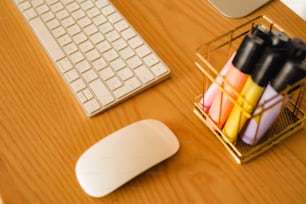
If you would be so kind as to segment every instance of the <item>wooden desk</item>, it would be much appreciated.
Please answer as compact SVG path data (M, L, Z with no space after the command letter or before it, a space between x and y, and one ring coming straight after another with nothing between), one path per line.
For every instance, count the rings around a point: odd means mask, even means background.
M304 129L252 162L241 166L235 163L225 149L193 113L193 98L200 93L202 78L193 63L194 52L199 45L260 14L266 15L281 25L289 32L306 40L306 23L280 2L275 1L246 18L235 20L226 18L220 15L204 0L190 0L186 1L168 0L143 1L139 0L114 0L112 1L172 69L172 78L159 85L108 111L92 118L87 118L50 62L18 12L11 0L0 0L0 96L1 100L0 111L0 190L3 203L218 203L306 203L306 130ZM131 123L146 118L158 119L168 125L176 133L181 145L180 151L172 158L151 169L113 193L101 199L94 199L87 196L78 185L74 172L75 164L79 156L90 146L108 134Z

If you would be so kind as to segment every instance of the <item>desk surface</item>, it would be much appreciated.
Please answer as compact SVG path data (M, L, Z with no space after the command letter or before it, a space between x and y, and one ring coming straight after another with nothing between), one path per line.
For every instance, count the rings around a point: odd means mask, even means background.
M238 165L219 142L193 113L193 98L202 91L202 78L193 63L195 49L200 45L251 18L261 14L267 15L289 32L306 40L306 23L279 1L274 1L247 18L235 20L226 18L220 15L204 0L190 0L186 1L168 0L143 1L139 0L113 0L113 2L172 70L172 78L96 117L87 118L52 65L16 9L11 0L1 0L0 7L0 96L1 100L0 111L0 194L4 203L226 203L306 203L306 132L305 128L257 159L245 165ZM75 164L79 156L90 146L108 134L131 123L146 118L152 118L160 120L169 126L177 136L181 145L180 151L172 158L151 169L113 193L101 199L94 199L87 196L78 185L74 172Z

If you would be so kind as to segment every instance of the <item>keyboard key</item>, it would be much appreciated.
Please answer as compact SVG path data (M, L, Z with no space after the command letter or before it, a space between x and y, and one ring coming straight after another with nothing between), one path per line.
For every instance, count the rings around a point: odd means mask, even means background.
M98 76L95 72L95 71L91 69L92 70L90 70L86 72L82 75L86 81L86 82L90 82L96 79Z
M83 103L87 101L87 98L83 92L80 92L78 93L77 94L78 99L82 102L80 103Z
M87 40L87 38L85 34L84 33L80 33L74 36L73 37L74 41L78 44L79 44Z
M78 73L74 70L72 70L68 72L64 75L67 81L70 82L71 82L79 78L79 77Z
M81 6L84 10L88 10L94 6L94 4L90 1L86 1L82 3L81 2Z
M93 44L88 40L84 42L79 45L80 48L83 53L84 51L84 53L89 51L90 50L94 48Z
M73 53L70 57L71 61L75 64L76 64L84 59L84 57L81 52L77 51L79 52Z
M66 8L70 13L71 13L79 9L80 8L78 4L75 2L72 3L67 5Z
M104 16L99 15L99 16L93 18L93 21L96 26L99 26L108 21L107 20Z
M46 23L48 24L46 24L49 29L52 30L57 27L61 25L60 24L58 20L57 19L53 19L48 22Z
M155 78L155 76L144 66L142 66L140 67L136 69L135 68L135 72L138 77L143 83L147 83Z
M132 71L131 72L129 68L125 68L123 69L119 71L118 70L118 75L121 79L122 80L124 81L132 77L133 76L134 76L133 72Z
M38 16L37 15L36 11L32 8L25 10L23 13L26 19L29 20L34 18Z
M86 52L86 57L87 57L89 61L93 61L101 57L101 56L98 51L94 49L95 50L92 50L87 53Z
M102 53L106 52L106 51L111 49L112 47L110 43L107 42L109 41L104 41L102 42L97 45L97 49Z
M80 62L81 63L76 64L76 69L81 73L82 73L90 69L91 67L91 66L87 60L84 60Z
M160 76L167 73L168 71L165 66L160 63L152 67L152 70L156 76Z
M74 19L77 20L78 20L82 18L86 15L84 11L82 10L74 10L76 11L71 14Z
M137 36L133 38L128 41L128 42L132 48L136 48L143 44L143 41Z
M103 56L104 56L106 60L111 61L115 59L119 56L117 52L112 49L108 51L103 54Z
M51 6L51 10L55 13L63 9L63 5L59 2L56 3Z
M109 42L113 42L120 38L120 36L118 32L114 30L112 30L112 31L106 34L106 38L107 38Z
M81 27L83 28L91 24L92 22L88 17L84 17L80 19L79 18L78 23L80 26Z
M77 79L77 80L72 82L71 85L72 88L75 93L79 92L80 91L85 88L86 88L86 86L82 79Z
M90 18L92 18L100 14L99 8L98 10L95 6L94 8L91 8L90 11L89 9L87 13Z
M67 29L68 33L72 36L73 36L81 32L81 31L80 27L76 24L73 25Z
M58 65L61 71L64 73L69 70L73 68L72 64L70 62L67 58L65 58L57 62Z
M32 0L32 3L33 7L37 7L44 3L43 0Z
M126 83L121 87L114 91L115 96L118 98L120 98L128 94L129 94L134 91L139 87L141 86L141 84L137 78L134 77L126 81Z
M77 46L73 43L71 43L69 44L64 47L65 53L69 55L77 51L78 50Z
M91 41L95 44L97 44L101 42L105 39L103 35L101 33L97 33L95 34L90 37Z
M39 6L36 10L39 14L43 14L47 12L48 10L49 12L49 8L45 5L41 5L43 6Z
M63 20L62 21L63 26L66 28L67 28L75 24L75 22L73 18L72 17L68 17Z
M92 92L87 88L85 88L82 92L86 97L88 100L92 99L94 97Z
M127 22L123 20L122 20L118 22L114 25L117 31L118 30L120 32L128 28L129 28L129 26Z
M121 33L122 35L125 40L128 40L136 36L136 33L130 28L129 28L125 30Z
M109 68L106 68L100 71L99 73L102 79L106 81L107 80L115 75L115 74L112 69L108 67Z
M126 47L127 47L128 43L127 45L127 42L120 38L121 39L116 40L118 41L113 42L113 44L114 48L118 51Z
M142 45L142 46L136 49L137 54L141 57L145 57L147 55L151 53L151 51L146 45Z
M135 55L135 52L129 47L124 48L123 50L119 51L120 55L124 58L122 59L127 59Z
M122 19L121 15L118 14L118 13L114 13L109 16L108 17L109 21L114 24L115 23L121 20Z
M98 71L104 68L108 65L104 59L102 58L100 58L92 62L93 68L94 66L94 69Z
M57 13L56 14L57 18L60 20L67 18L70 14L65 10L62 10Z
M101 8L106 6L106 4L107 6L109 2L107 1L109 0L99 0L95 2L97 3L96 4L98 8Z
M64 46L72 42L72 39L68 36L70 35L65 34L67 35L61 36L63 37L58 38L58 43L59 41L60 45Z
M98 32L98 28L93 24L90 25L84 28L84 32L85 32L87 36L89 36L93 35L93 34Z
M29 2L24 2L18 5L18 6L21 11L24 11L30 8L31 6Z
M110 63L112 67L115 71L117 71L125 67L126 65L124 61L120 58L119 58L115 60Z
M85 103L84 104L85 109L87 113L91 114L99 110L101 107L97 101L96 99L93 99Z
M120 87L121 85L122 87L122 82L120 81L118 77L114 77L106 81L107 86L112 90L114 90Z
M48 12L41 15L41 16L44 22L47 22L55 18L55 15L50 11Z
M66 5L73 2L75 0L62 0L61 3L62 1L63 5Z
M106 16L107 16L115 12L115 10L113 6L109 5L107 6L102 9L102 13Z
M46 0L46 3L49 5L51 5L57 2L59 0Z
M53 30L52 29L52 33L56 39L57 38L58 38L64 35L65 33L66 35L66 31L63 27L59 27L57 28Z
M105 23L99 27L101 31L105 34L111 31L112 29L113 31L113 26L108 22Z
M146 65L150 67L158 63L159 61L159 60L153 53L145 57L143 58L145 59L143 59Z
M141 59L137 56L135 56L133 57L128 60L127 61L127 62L129 66L129 67L134 68L135 68L141 65L142 63Z
M114 98L110 92L102 82L99 79L89 84L91 88L101 103L102 104L105 106L115 100L114 99Z
M43 23L39 18L35 18L29 22L32 27L37 35L40 36L41 42L53 59L56 61L64 57L65 55L64 53L58 45L57 43L52 36Z

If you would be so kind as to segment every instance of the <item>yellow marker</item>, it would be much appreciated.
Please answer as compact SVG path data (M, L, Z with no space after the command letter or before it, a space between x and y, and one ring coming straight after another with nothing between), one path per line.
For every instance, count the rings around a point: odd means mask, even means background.
M236 105L232 110L227 120L223 129L222 130L227 139L231 141L231 142L235 142L237 137L237 136L250 116L260 97L264 89L264 87L259 86L255 83L251 77L249 77L241 93L241 97L238 98L237 103L239 106Z

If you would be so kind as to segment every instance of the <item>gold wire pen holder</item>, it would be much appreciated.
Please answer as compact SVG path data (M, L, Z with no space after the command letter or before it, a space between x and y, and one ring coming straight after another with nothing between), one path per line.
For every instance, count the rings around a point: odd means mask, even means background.
M236 95L236 100L221 84L225 84L231 86L219 73L229 58L238 48L242 41L245 35L249 34L254 27L258 25L261 25L270 30L275 30L284 32L290 37L292 36L287 33L278 25L265 16L259 16L251 20L222 35L200 47L196 52L195 63L196 67L203 73L203 93L195 98L194 105L194 112L199 119L203 122L220 141L239 164L245 163L266 151L276 144L290 136L297 131L304 127L305 114L301 109L301 102L303 101L306 79L301 80L293 85L288 87L280 93L283 97L283 101L276 102L286 104L286 106L258 144L254 146L248 145L243 142L238 135L236 143L229 141L220 128L217 127L210 119L205 111L203 106L200 102L209 86L214 83L217 87L235 106L239 108L246 118L256 117L276 105L275 103L267 107L260 107L262 110L258 113L252 115L237 103L237 98L241 97L239 93L234 89L230 91ZM223 82L216 82L217 77ZM287 103L285 103L286 99L291 100ZM269 100L265 102L269 103Z

